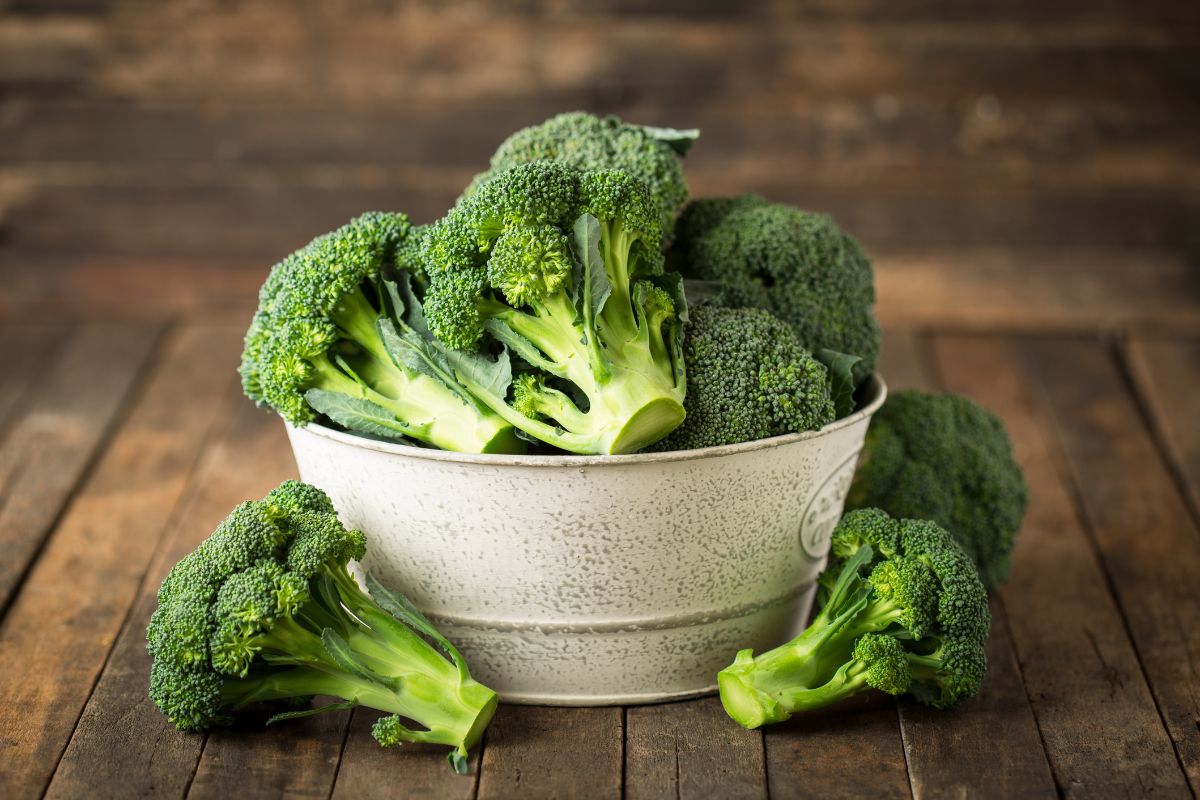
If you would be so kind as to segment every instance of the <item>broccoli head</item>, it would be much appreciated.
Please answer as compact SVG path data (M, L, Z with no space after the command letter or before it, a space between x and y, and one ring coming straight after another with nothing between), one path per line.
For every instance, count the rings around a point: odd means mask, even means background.
M753 307L767 309L791 325L803 346L815 353L824 349L861 358L852 368L855 385L872 373L880 348L880 334L873 310L875 297L872 265L861 247L827 216L806 212L788 205L769 202L755 194L734 197L698 199L689 203L680 217L677 237L671 252L672 262L686 277L715 283L717 302L732 307Z
M491 159L490 169L476 177L467 195L498 174L519 165L542 160L552 160L585 170L619 169L645 184L660 214L660 225L668 239L674 228L676 215L689 196L679 159L699 135L695 130L683 131L634 125L611 116L601 118L585 112L570 112L558 115L542 123L517 131L501 144Z
M827 369L800 345L791 327L764 310L749 308L732 309L703 304L691 310L682 349L687 367L686 419L680 427L652 448L659 451L692 449L749 441L788 433L815 430L835 419Z
M1000 419L967 398L952 394L936 394L909 390L893 393L874 417L866 436L863 454L847 500L848 508L878 507L897 517L931 518L950 532L976 564L985 586L994 591L1010 573L1014 543L1028 503L1028 489L1022 472L1014 459L1011 443Z
M756 657L750 649L739 652L733 664L717 675L722 701L731 718L749 729L788 719L792 714L824 707L871 688L895 695L906 693L935 708L948 708L977 693L986 669L986 642L991 624L987 596L972 562L945 530L925 520L896 520L875 508L847 512L832 535L830 563L820 579L822 604L810 627L790 642Z
M682 422L685 380L679 329L687 314L678 277L662 275L661 230L658 212L644 184L618 170L582 171L560 162L536 161L494 175L436 222L423 242L423 265L430 281L423 308L430 330L444 345L458 381L491 410L525 434L570 452L605 454L631 452L660 439ZM513 371L508 351L515 352L533 371L520 379L511 402ZM495 358L490 354L496 342L506 349Z
M510 425L428 364L429 338L419 317L419 308L411 293L410 281L423 282L409 221L403 214L374 212L362 215L336 231L318 238L273 267L261 290L259 307L247 332L240 371L246 394L261 405L269 405L293 425L305 425L321 413L350 430L382 438L413 440L450 450L473 452L513 452L523 449Z
M364 705L390 714L375 727L381 745L423 741L452 747L451 765L465 772L467 749L477 741L495 711L497 695L471 678L461 655L405 598L368 579L371 595L363 591L347 569L347 561L363 557L366 543L363 533L343 527L327 495L315 487L289 480L261 500L241 503L210 536L171 570L160 588L157 605L146 634L152 659L150 698L178 729L197 732L228 721L234 711L255 703L303 701L317 694L340 698L341 704L278 713L271 721ZM407 728L401 717L423 727Z

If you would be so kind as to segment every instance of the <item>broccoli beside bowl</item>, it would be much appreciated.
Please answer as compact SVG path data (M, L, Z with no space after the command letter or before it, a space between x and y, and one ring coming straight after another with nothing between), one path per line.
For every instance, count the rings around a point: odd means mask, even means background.
M863 385L861 409L818 430L696 450L604 456L458 453L368 439L314 423L287 429L302 477L329 492L347 524L372 532L365 567L385 584L400 586L462 652L476 677L508 702L573 705L655 702L711 692L731 653L747 647L766 649L792 636L812 604L815 578L823 566L869 421L887 394L877 375Z

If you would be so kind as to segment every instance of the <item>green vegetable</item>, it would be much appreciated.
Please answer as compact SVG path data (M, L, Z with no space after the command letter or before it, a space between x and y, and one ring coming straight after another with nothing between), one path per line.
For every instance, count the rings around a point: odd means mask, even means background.
M673 230L676 216L689 195L678 157L684 155L699 135L697 130L682 131L633 125L612 116L602 118L583 112L570 112L558 115L542 123L517 131L501 144L492 157L490 169L476 177L467 195L499 173L519 165L541 160L554 160L584 170L619 169L645 184L661 214L660 226L668 238Z
M414 440L450 450L469 452L517 452L523 448L509 424L411 353L429 349L428 337L414 327L415 300L408 309L400 307L398 284L389 285L389 269L397 263L414 271L418 284L425 280L415 261L415 248L408 218L401 214L375 212L362 215L336 231L316 239L275 266L261 289L259 307L247 333L240 371L246 394L261 405L269 405L293 425L306 425L320 413L351 430L383 438ZM406 282L408 273L392 274L391 281Z
M872 373L880 348L880 333L873 313L874 296L873 272L869 259L855 240L840 230L829 217L768 201L754 194L731 197L694 200L683 210L670 260L686 277L716 283L718 302L733 307L753 307L767 309L791 325L803 346L815 353L825 349L861 358L852 368L856 386Z
M720 672L718 679L723 705L733 719L749 729L788 719L791 714L821 708L872 688L891 694L910 693L920 701L936 708L947 708L977 693L986 669L985 645L990 625L987 595L971 562L945 530L926 520L895 520L875 508L847 513L832 534L831 563L819 579L824 602L809 628L788 643L755 657L750 649L739 652L733 664Z
M685 379L678 328L687 315L678 277L662 275L660 214L644 185L620 170L584 171L550 160L515 166L480 185L433 226L424 243L423 261L430 283L423 307L431 330L446 346L458 380L477 398L512 425L535 438L571 452L609 454L635 451L660 439L682 422ZM507 397L514 380L509 350L533 370L518 378L511 404ZM496 359L479 346L498 342L506 348Z
M467 750L477 741L496 710L497 694L472 679L459 652L403 597L370 582L373 598L361 590L347 569L347 561L364 556L365 536L342 526L328 497L316 487L288 480L261 500L241 503L196 550L179 562L164 580L147 633L148 649L153 659L149 697L180 730L197 731L228 721L232 712L254 703L306 701L312 695L336 696L344 702L316 709L284 711L269 722L362 705L388 713L375 725L375 738L385 747L406 742L428 742L452 747L450 761L457 771L465 772ZM409 729L400 717L422 726Z
M835 413L828 370L800 345L790 327L764 310L746 308L732 309L703 304L691 310L684 343L684 357L687 367L686 419L680 427L652 448L659 451L692 449L750 441L787 433L815 430L834 420Z
M892 394L874 417L867 434L863 454L847 500L847 508L878 507L897 517L930 518L950 531L977 566L984 585L991 591L999 587L1010 573L1015 537L1020 528L1028 502L1028 489L1022 472L1014 459L1011 443L1000 419L970 400L959 395L901 391Z

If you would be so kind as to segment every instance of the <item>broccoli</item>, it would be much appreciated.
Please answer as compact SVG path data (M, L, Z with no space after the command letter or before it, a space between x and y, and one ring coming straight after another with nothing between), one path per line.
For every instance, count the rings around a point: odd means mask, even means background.
M722 701L731 718L749 729L784 720L794 713L820 708L872 688L894 695L908 693L934 708L948 708L977 693L986 669L985 643L991 626L987 596L971 561L943 528L924 520L895 520L877 508L847 512L832 534L830 563L819 579L824 601L812 624L794 640L754 658L752 650L740 650L733 664L717 675Z
M416 440L449 450L472 452L515 452L523 448L509 424L467 394L420 355L430 349L413 314L420 314L415 299L401 299L409 284L409 272L387 273L398 259L411 270L415 256L409 221L403 214L374 212L362 215L336 231L317 238L273 267L260 292L260 304L247 333L240 371L246 394L261 405L269 405L292 424L303 426L322 413L350 430L384 438ZM422 283L425 277L415 269L415 279Z
M423 263L430 282L423 309L431 331L443 343L458 380L496 413L528 435L570 452L606 454L632 452L660 439L682 422L685 379L679 329L687 314L678 277L663 275L659 215L644 185L620 170L581 171L560 162L540 161L514 167L484 183L435 223L424 242ZM512 405L506 401L514 377L508 349L534 370L518 376ZM495 360L480 345L485 332L507 348Z
M848 508L878 507L897 517L931 518L951 533L975 563L985 586L992 592L1006 580L1011 568L1013 546L1027 506L1029 492L1022 472L1014 459L1011 443L1000 419L967 398L951 394L934 394L908 390L893 393L874 417L867 433L862 457L847 499Z
M364 556L365 535L343 527L328 496L312 485L288 480L259 501L243 502L192 552L173 568L162 584L146 636L152 658L150 698L181 731L198 731L230 721L232 712L253 703L303 701L313 695L334 696L344 702L323 707L280 712L268 722L362 705L389 713L374 726L375 737L384 747L407 742L428 742L453 747L449 760L458 772L466 771L466 750L477 741L496 709L497 694L472 679L460 654L406 599L368 579L371 595L365 594L347 569L347 561ZM422 726L409 728L400 717Z
M619 169L646 184L661 214L661 227L668 240L674 229L676 215L687 199L688 193L678 156L684 155L700 133L694 130L682 131L629 124L613 116L602 118L583 112L570 112L558 115L540 124L517 131L501 144L493 156L489 170L477 176L465 194L469 194L497 174L522 164L540 160L554 160L585 170Z
M687 278L713 282L717 285L716 301L732 307L757 307L771 311L793 327L802 345L814 353L827 350L860 357L852 371L856 386L872 373L880 349L880 332L873 313L874 295L873 272L869 259L855 240L840 230L829 217L766 201L755 194L694 200L685 208L679 220L678 235L670 255L671 263Z
M691 310L684 340L684 357L687 367L686 417L682 425L652 448L656 450L684 450L742 442L799 431L815 430L835 419L827 369L802 348L788 325L764 310L748 308L730 309L705 304Z

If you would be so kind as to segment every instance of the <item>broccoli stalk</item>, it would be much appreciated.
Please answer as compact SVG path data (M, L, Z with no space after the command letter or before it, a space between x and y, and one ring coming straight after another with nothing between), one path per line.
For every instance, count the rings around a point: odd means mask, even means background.
M451 746L450 762L458 772L465 772L467 750L478 740L496 708L497 694L472 679L462 656L406 599L368 578L371 594L364 593L350 573L346 562L363 557L365 537L342 526L327 496L316 488L289 480L260 501L243 503L192 553L179 562L164 581L146 637L153 659L150 696L180 730L201 730L226 721L234 711L255 703L303 700L315 695L336 697L342 702L317 708L280 712L268 722L364 705L387 713L374 727L375 738L385 747L413 741Z
M406 314L395 281L407 281L407 273L388 277L384 267L410 251L408 219L400 214L369 213L314 241L273 268L260 293L260 305L247 334L241 369L246 394L261 404L270 405L292 424L305 425L321 413L348 429L382 438L414 440L450 450L469 452L514 452L522 449L509 424L465 394L457 384L414 360L410 354L425 347L420 334L405 319Z
M732 718L749 729L788 719L792 714L824 707L872 688L894 695L909 692L921 701L939 708L949 707L976 693L986 668L985 644L990 623L986 594L971 562L946 532L933 523L914 520L896 521L874 508L847 513L833 533L831 564L819 579L825 598L810 627L790 642L756 657L751 650L739 651L733 664L718 673L721 700Z
M657 212L644 186L619 171L581 172L558 162L537 162L512 168L480 186L434 226L425 243L425 268L431 280L424 307L431 331L451 349L447 353L460 383L495 413L530 436L571 452L611 454L635 451L662 438L684 419L685 378L678 330L687 315L677 277L661 275L660 228ZM485 331L508 349L494 360L478 349ZM513 380L509 349L535 370Z

